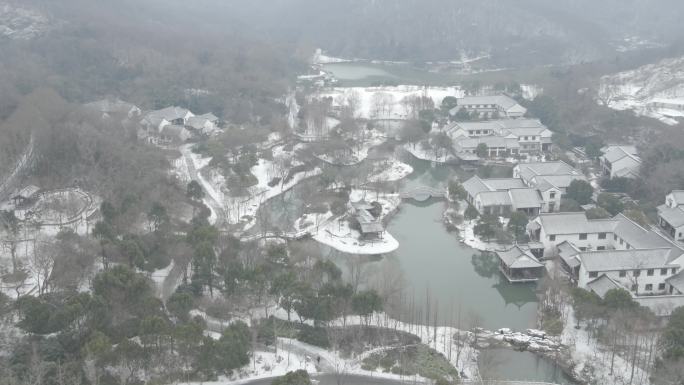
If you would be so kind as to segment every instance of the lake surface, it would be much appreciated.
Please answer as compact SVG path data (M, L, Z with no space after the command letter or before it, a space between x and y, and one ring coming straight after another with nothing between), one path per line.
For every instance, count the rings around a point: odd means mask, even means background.
M463 328L478 325L488 329L496 329L504 327L519 330L535 327L536 321L537 301L534 284L510 284L495 268L478 272L472 264L473 255L479 255L478 251L460 243L457 235L447 232L442 221L442 215L446 207L443 201L430 200L424 203L405 201L400 210L391 221L388 230L400 243L400 247L395 253L403 272L404 279L409 287L408 292L414 292L418 303L424 303L429 291L433 308L438 303L440 318L443 323L460 307Z
M338 79L343 81L348 80L360 80L370 78L378 78L391 79L396 78L393 74L381 68L360 63L337 63L333 64L322 65L324 70L330 72Z

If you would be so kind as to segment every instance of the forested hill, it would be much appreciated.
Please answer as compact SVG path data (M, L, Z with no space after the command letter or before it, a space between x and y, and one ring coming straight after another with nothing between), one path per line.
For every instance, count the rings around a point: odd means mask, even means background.
M10 31L0 37L0 120L7 118L23 96L38 88L51 87L70 102L86 102L112 95L130 101L144 108L154 108L176 104L183 105L199 112L208 110L237 122L272 115L277 107L274 99L281 97L305 63L294 57L294 48L252 37L227 13L202 7L202 1L190 2L147 0L142 1L38 0L0 0L0 31Z
M405 61L430 61L458 59L462 49L475 54L483 51L492 53L494 64L507 67L515 65L573 63L592 60L615 51L625 38L640 40L671 42L684 35L679 17L684 9L684 3L676 0L659 1L658 9L645 1L604 0L600 1L588 0L549 1L545 0L403 0L276 0L265 2L245 0L231 0L236 12L244 12L244 18L250 17L269 34L307 41L311 44L322 47L336 56ZM661 12L665 7L673 12Z

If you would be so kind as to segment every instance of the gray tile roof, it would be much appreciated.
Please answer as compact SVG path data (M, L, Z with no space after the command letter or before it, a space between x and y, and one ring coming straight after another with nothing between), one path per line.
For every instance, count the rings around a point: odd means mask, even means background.
M510 195L514 206L519 209L520 208L540 208L542 204L542 200L540 194L536 189L526 188L515 188L509 190Z
M559 257L569 266L573 269L577 267L581 264L578 256L581 251L569 242L565 241L557 246Z
M601 150L605 152L604 153L603 158L609 162L612 163L626 157L629 157L638 161L641 162L637 155L638 153L634 146L608 146Z
M669 265L671 250L670 248L660 248L658 249L641 249L619 250L606 250L600 251L582 252L579 257L586 270L591 272L604 271L612 271L636 269L654 269L680 265Z
M558 188L564 189L568 187L574 180L586 180L586 177L583 175L577 175L575 174L571 175L546 175L542 177L537 176L533 178L533 184L541 183L544 186L551 185Z
M682 269L679 273L671 277L670 277L665 281L668 283L676 289L681 292L684 293L684 269Z
M612 289L626 289L626 288L614 281L603 273L600 277L592 281L587 284L588 289L596 293L599 297L603 298L608 291Z
M612 218L618 222L613 232L622 238L633 247L638 249L659 248L670 248L673 252L670 258L675 259L684 253L683 249L669 239L652 230L642 227L622 214L619 214Z
M521 179L515 178L492 178L488 179L482 179L482 181L485 185L489 187L490 190L505 190L517 188L524 188L526 187Z
M487 191L479 193L479 198L481 201L483 206L510 206L512 203L510 195L507 191Z
M673 227L677 228L684 225L684 207L680 206L673 208L669 207L666 205L661 205L657 207L658 215L668 222Z
M492 104L500 106L505 109L508 109L518 104L515 100L505 95L494 95L492 96L469 96L459 99L458 100L457 105L461 106L466 105L487 105Z
M540 177L542 177L549 183L558 187L567 187L573 180L578 179L587 180L580 171L561 161L556 161L554 162L545 162L521 163L517 166L519 170L520 177L524 179L528 184L542 183Z
M501 261L510 268L534 268L543 267L544 265L537 260L537 259L529 250L525 250L516 245L507 250L496 252Z
M468 194L474 198L480 193L486 191L490 191L490 189L482 180L482 179L477 176L473 176L473 177L462 183L462 185L465 190Z
M612 232L617 223L614 219L596 219L588 220L584 212L566 212L562 213L543 213L538 216L546 234L556 235L567 234L592 233L607 233Z
M671 193L677 205L684 205L684 190L672 190Z

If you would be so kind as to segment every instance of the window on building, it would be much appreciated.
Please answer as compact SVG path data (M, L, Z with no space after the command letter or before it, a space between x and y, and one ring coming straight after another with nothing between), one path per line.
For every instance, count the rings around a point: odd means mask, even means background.
M585 251L588 249L585 247L580 247L580 249L579 247L580 251Z
M551 241L555 241L556 239L556 235L549 235L549 240Z
M606 249L606 247L604 246L598 246L597 249L598 251L602 251Z
M638 285L637 284L633 284L631 287L631 291L633 292L637 292L638 289Z
M672 268L671 270L671 274L676 274L677 270L677 268Z
M555 192L551 192L550 195L550 199L555 199L556 194Z
M579 234L579 239L581 240L585 240L587 239L587 235L586 233L583 233Z
M635 277L639 277L640 275L640 270L634 270L633 272L633 276Z
M649 276L653 276L654 274L654 269L648 269L647 271L647 275Z
M592 278L596 278L598 276L598 272L589 272L589 277Z
M627 273L627 271L623 270L619 272L619 277L626 277Z
M614 241L617 241L618 238L617 235L614 235Z
M620 239L619 243L621 244L619 245L623 245L624 244L623 239Z
M648 291L652 291L653 287L653 285L651 284L646 284L645 286L645 290Z
M599 233L598 235L598 239L606 239L607 235L607 233Z
M628 251L631 247L629 243L626 243L626 248Z
M667 275L668 269L666 268L662 268L664 269L660 269L660 274L661 276L666 275Z
M665 283L660 283L658 286L658 290L660 291L664 291L666 286Z

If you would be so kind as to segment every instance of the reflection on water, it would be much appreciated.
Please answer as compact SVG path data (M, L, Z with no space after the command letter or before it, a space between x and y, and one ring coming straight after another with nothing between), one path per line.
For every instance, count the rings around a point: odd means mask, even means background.
M507 327L519 330L535 326L537 303L534 284L522 285L512 285L499 274L488 271L478 273L473 265L473 255L480 256L478 251L460 243L457 237L447 232L441 220L441 216L445 208L445 203L434 200L422 203L405 202L397 215L392 220L388 228L389 232L398 239L400 246L395 253L407 284L409 295L421 299L416 303L423 303L428 291L434 306L439 306L440 321L445 324L451 319L453 309L461 309L461 319L469 319L472 324L461 327L480 326L490 329Z
M481 351L479 358L479 365L481 374L484 378L492 380L503 379L514 381L536 381L551 382L562 385L575 384L567 375L565 375L559 367L547 360L539 357L529 352L519 352L507 349L493 349Z

